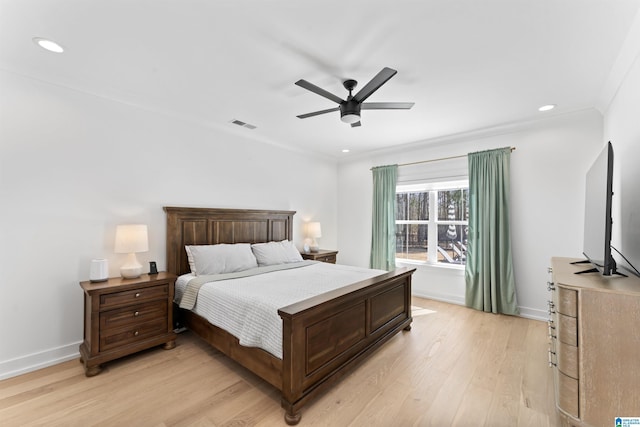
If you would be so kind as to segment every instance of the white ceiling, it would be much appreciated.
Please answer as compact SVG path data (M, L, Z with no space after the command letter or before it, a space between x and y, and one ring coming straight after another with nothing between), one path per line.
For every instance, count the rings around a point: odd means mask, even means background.
M338 159L359 153L438 138L597 106L598 99L639 8L638 0L349 0L300 1L295 0L0 0L0 67L11 72L264 141L304 151L312 151ZM328 100L293 84L303 78L341 97L347 96L341 82L349 77L359 81L360 88L385 66L399 72L367 100L371 102L397 101L416 102L411 111L362 111L362 126L354 129L340 121L338 112L300 120L296 115L337 106ZM65 47L63 55L43 51L32 42L33 36L53 39ZM254 131L228 123L234 118L258 126ZM537 107L550 103L559 105L553 112L539 113ZM343 155L343 147L352 151Z

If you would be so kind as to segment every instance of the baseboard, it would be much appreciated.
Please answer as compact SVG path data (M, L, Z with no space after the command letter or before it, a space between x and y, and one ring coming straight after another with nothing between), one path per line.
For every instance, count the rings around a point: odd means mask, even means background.
M526 307L519 306L520 316L525 318L542 321L546 322L549 318L548 310L544 310Z
M413 291L412 294L417 297L428 299L459 305L465 305L464 298L459 296L450 294L430 293L417 292Z
M464 297L453 295L424 293L420 292L413 292L413 295L421 298L437 300L438 301L464 306L465 304ZM545 310L519 306L518 308L520 312L520 317L526 318L534 320L544 321L548 321L548 312Z
M0 362L0 380L6 379L60 363L79 357L79 347L81 341L78 342L32 354Z

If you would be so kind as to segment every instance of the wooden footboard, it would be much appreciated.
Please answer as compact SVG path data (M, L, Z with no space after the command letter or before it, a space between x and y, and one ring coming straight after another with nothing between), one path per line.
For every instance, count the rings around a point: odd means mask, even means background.
M409 330L412 321L411 312L411 276L415 269L402 268L390 273L360 282L280 309L279 313L283 321L282 400L282 406L286 410L285 419L288 424L297 424L301 419L300 409L304 404L338 380L353 367L363 360L390 338L403 329Z

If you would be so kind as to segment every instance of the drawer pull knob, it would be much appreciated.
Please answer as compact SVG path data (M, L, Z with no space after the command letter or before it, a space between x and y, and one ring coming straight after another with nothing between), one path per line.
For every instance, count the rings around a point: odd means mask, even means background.
M136 299L137 298L140 297L141 294L139 292L135 294Z
M139 312L137 311L134 312L134 317L135 317L139 316Z
M134 333L134 336L138 336L139 335L139 331L136 330Z

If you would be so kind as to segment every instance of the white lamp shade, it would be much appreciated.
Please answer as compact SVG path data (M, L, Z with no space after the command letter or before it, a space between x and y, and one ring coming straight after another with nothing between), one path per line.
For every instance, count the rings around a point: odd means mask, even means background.
M321 237L322 237L321 230L321 226L320 222L309 222L307 226L307 233L308 237L316 238Z
M116 229L115 246L115 253L131 253L148 252L148 234L147 225L141 224L132 224L130 225L118 225Z

